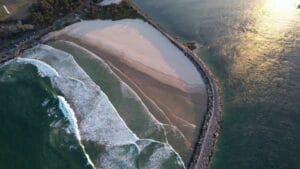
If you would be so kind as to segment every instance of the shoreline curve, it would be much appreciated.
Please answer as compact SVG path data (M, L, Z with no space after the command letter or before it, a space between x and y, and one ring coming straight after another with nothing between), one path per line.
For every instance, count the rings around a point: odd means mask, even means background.
M124 0L131 5L134 10L147 22L161 33L173 44L180 50L184 53L184 54L193 64L197 69L197 70L202 77L205 84L208 96L207 111L201 126L196 144L194 146L192 157L190 161L187 166L188 169L208 169L210 163L215 149L217 138L219 134L220 129L220 125L222 114L222 105L220 84L215 76L201 59L196 52L191 50L186 46L178 39L174 38L171 34L154 21L151 17L147 15L141 10L130 0Z
M191 50L180 41L179 39L175 38L167 31L158 24L150 17L148 16L133 3L132 0L122 0L127 2L142 18L146 22L147 22L166 37L169 41L185 54L197 69L202 77L205 84L208 96L207 109L204 119L199 130L197 141L194 146L193 151L192 157L190 161L187 166L187 168L192 169L206 169L208 168L213 155L217 139L220 129L220 123L222 115L222 105L220 83L214 75L206 65L201 59L196 52ZM15 48L17 49L13 56L0 62L0 64L5 62L17 56L17 54L27 48ZM28 46L32 46L35 44L41 42L38 40Z

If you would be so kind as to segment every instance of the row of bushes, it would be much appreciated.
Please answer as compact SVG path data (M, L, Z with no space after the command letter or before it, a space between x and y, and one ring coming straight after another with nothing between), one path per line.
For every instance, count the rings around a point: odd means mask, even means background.
M57 18L61 16L63 16L75 10L82 5L83 5L84 1L85 0L38 0L36 4L35 2L30 8L30 20L36 24L47 25L51 24Z
M100 2L94 2L94 4L92 4L86 7L83 11L84 12L83 17L85 17L85 19L109 19L116 20L128 18L139 18L140 16L137 12L137 11L133 9L131 5L126 1L123 1L119 4L113 4L108 6L104 6L94 5Z

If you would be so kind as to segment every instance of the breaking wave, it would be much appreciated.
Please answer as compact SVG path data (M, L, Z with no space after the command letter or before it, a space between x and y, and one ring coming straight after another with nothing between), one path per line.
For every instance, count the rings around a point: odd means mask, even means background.
M93 80L97 85L101 86L103 91L107 94L111 102L115 107L119 114L126 123L129 128L140 138L145 139L151 139L170 144L181 156L184 159L188 159L191 150L191 146L189 142L177 127L170 125L166 125L157 120L156 118L144 103L137 93L128 85L118 77L118 75L113 72L109 65L96 55L90 51L72 42L59 40L61 41L50 42L50 45L73 55L74 58L81 67ZM164 113L158 106L155 112L164 115ZM152 105L156 107L156 104Z
M60 91L64 97L58 95L59 106L71 125L69 130L75 134L81 145L86 152L86 156L90 164L98 168L151 168L185 168L181 158L175 150L170 145L150 139L146 140L142 140L128 128L126 124L108 98L102 91L75 61L71 55L46 45L38 45L38 46L28 50L21 56L23 57L15 60L19 63L30 64L36 66L41 77L49 77L54 88Z

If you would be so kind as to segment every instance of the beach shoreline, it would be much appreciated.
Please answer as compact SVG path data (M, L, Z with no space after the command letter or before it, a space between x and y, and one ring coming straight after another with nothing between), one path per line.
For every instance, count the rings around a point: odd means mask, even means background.
M198 141L195 145L193 154L189 164L188 164L187 168L192 169L208 169L211 160L215 149L217 138L219 134L220 129L220 125L222 114L222 104L220 84L215 76L194 50L193 51L183 44L180 40L173 37L169 32L164 29L150 17L148 16L141 10L130 0L126 0L143 18L143 19L164 35L171 42L187 56L190 60L194 64L201 75L202 76L206 86L208 94L207 112L199 132Z
M174 38L169 32L164 29L151 18L144 13L130 0L123 0L130 4L133 9L137 11L139 15L141 15L142 19L151 25L157 30L161 33L173 44L180 50L185 54L185 55L194 65L203 78L208 94L207 113L206 113L199 132L198 140L194 147L192 158L189 163L187 168L203 169L207 169L213 153L217 138L219 134L222 108L221 97L220 93L221 93L219 82L210 70L206 65L199 57L197 53L193 50L189 49L183 42L178 39ZM34 44L42 42L38 39L33 42ZM13 57L17 57L15 56L20 52L17 51ZM28 48L33 45L27 45ZM21 51L26 50L23 47ZM45 32L42 33L45 34Z
M195 137L194 133L190 127L186 126L190 123L183 123L180 119L176 119L176 115L172 113L174 109L182 109L182 105L190 105L184 102L190 102L189 93L182 90L171 85L165 84L165 82L158 80L154 78L150 75L142 71L142 69L135 67L134 63L124 61L118 54L111 53L108 51L99 48L86 42L79 39L68 36L64 34L49 40L58 40L69 41L81 46L87 50L92 52L96 54L99 58L103 59L117 75L131 87L135 89L138 94L149 108L153 110L153 114L157 119L163 123L172 125L177 124L186 136L191 143ZM166 102L165 104L164 100L170 100L166 98L172 98L170 103ZM185 107L191 113L190 107ZM174 98L180 99L175 101L174 102ZM170 108L173 107L173 109Z

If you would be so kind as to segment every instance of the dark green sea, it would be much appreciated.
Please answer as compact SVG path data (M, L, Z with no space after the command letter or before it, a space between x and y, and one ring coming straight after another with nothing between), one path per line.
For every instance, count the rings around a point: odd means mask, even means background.
M7 169L38 169L45 168L60 169L64 168L85 169L91 169L88 165L86 157L75 135L66 131L70 123L64 116L60 107L60 103L58 98L59 92L53 88L48 78L42 78L39 74L35 66L27 64L11 63L11 64L0 67L0 101L1 105L0 112L0 133L1 137L0 142L1 147L0 158L0 168Z
M300 169L300 163L300 54L300 10L296 8L300 2L295 0L188 0L133 0L142 10L174 35L184 40L195 40L203 46L199 51L199 56L206 62L221 81L224 107L221 131L210 168L217 169Z
M52 43L55 48L45 45L38 45L25 51L20 57L0 65L0 141L1 145L0 158L0 169L94 169L98 168L111 169L157 168L162 169L179 169L184 168L183 157L189 156L190 150L186 147L184 138L179 130L171 125L165 125L156 120L135 92L118 77L112 71L106 63L83 48L64 42L57 41ZM64 51L57 49L61 47Z

